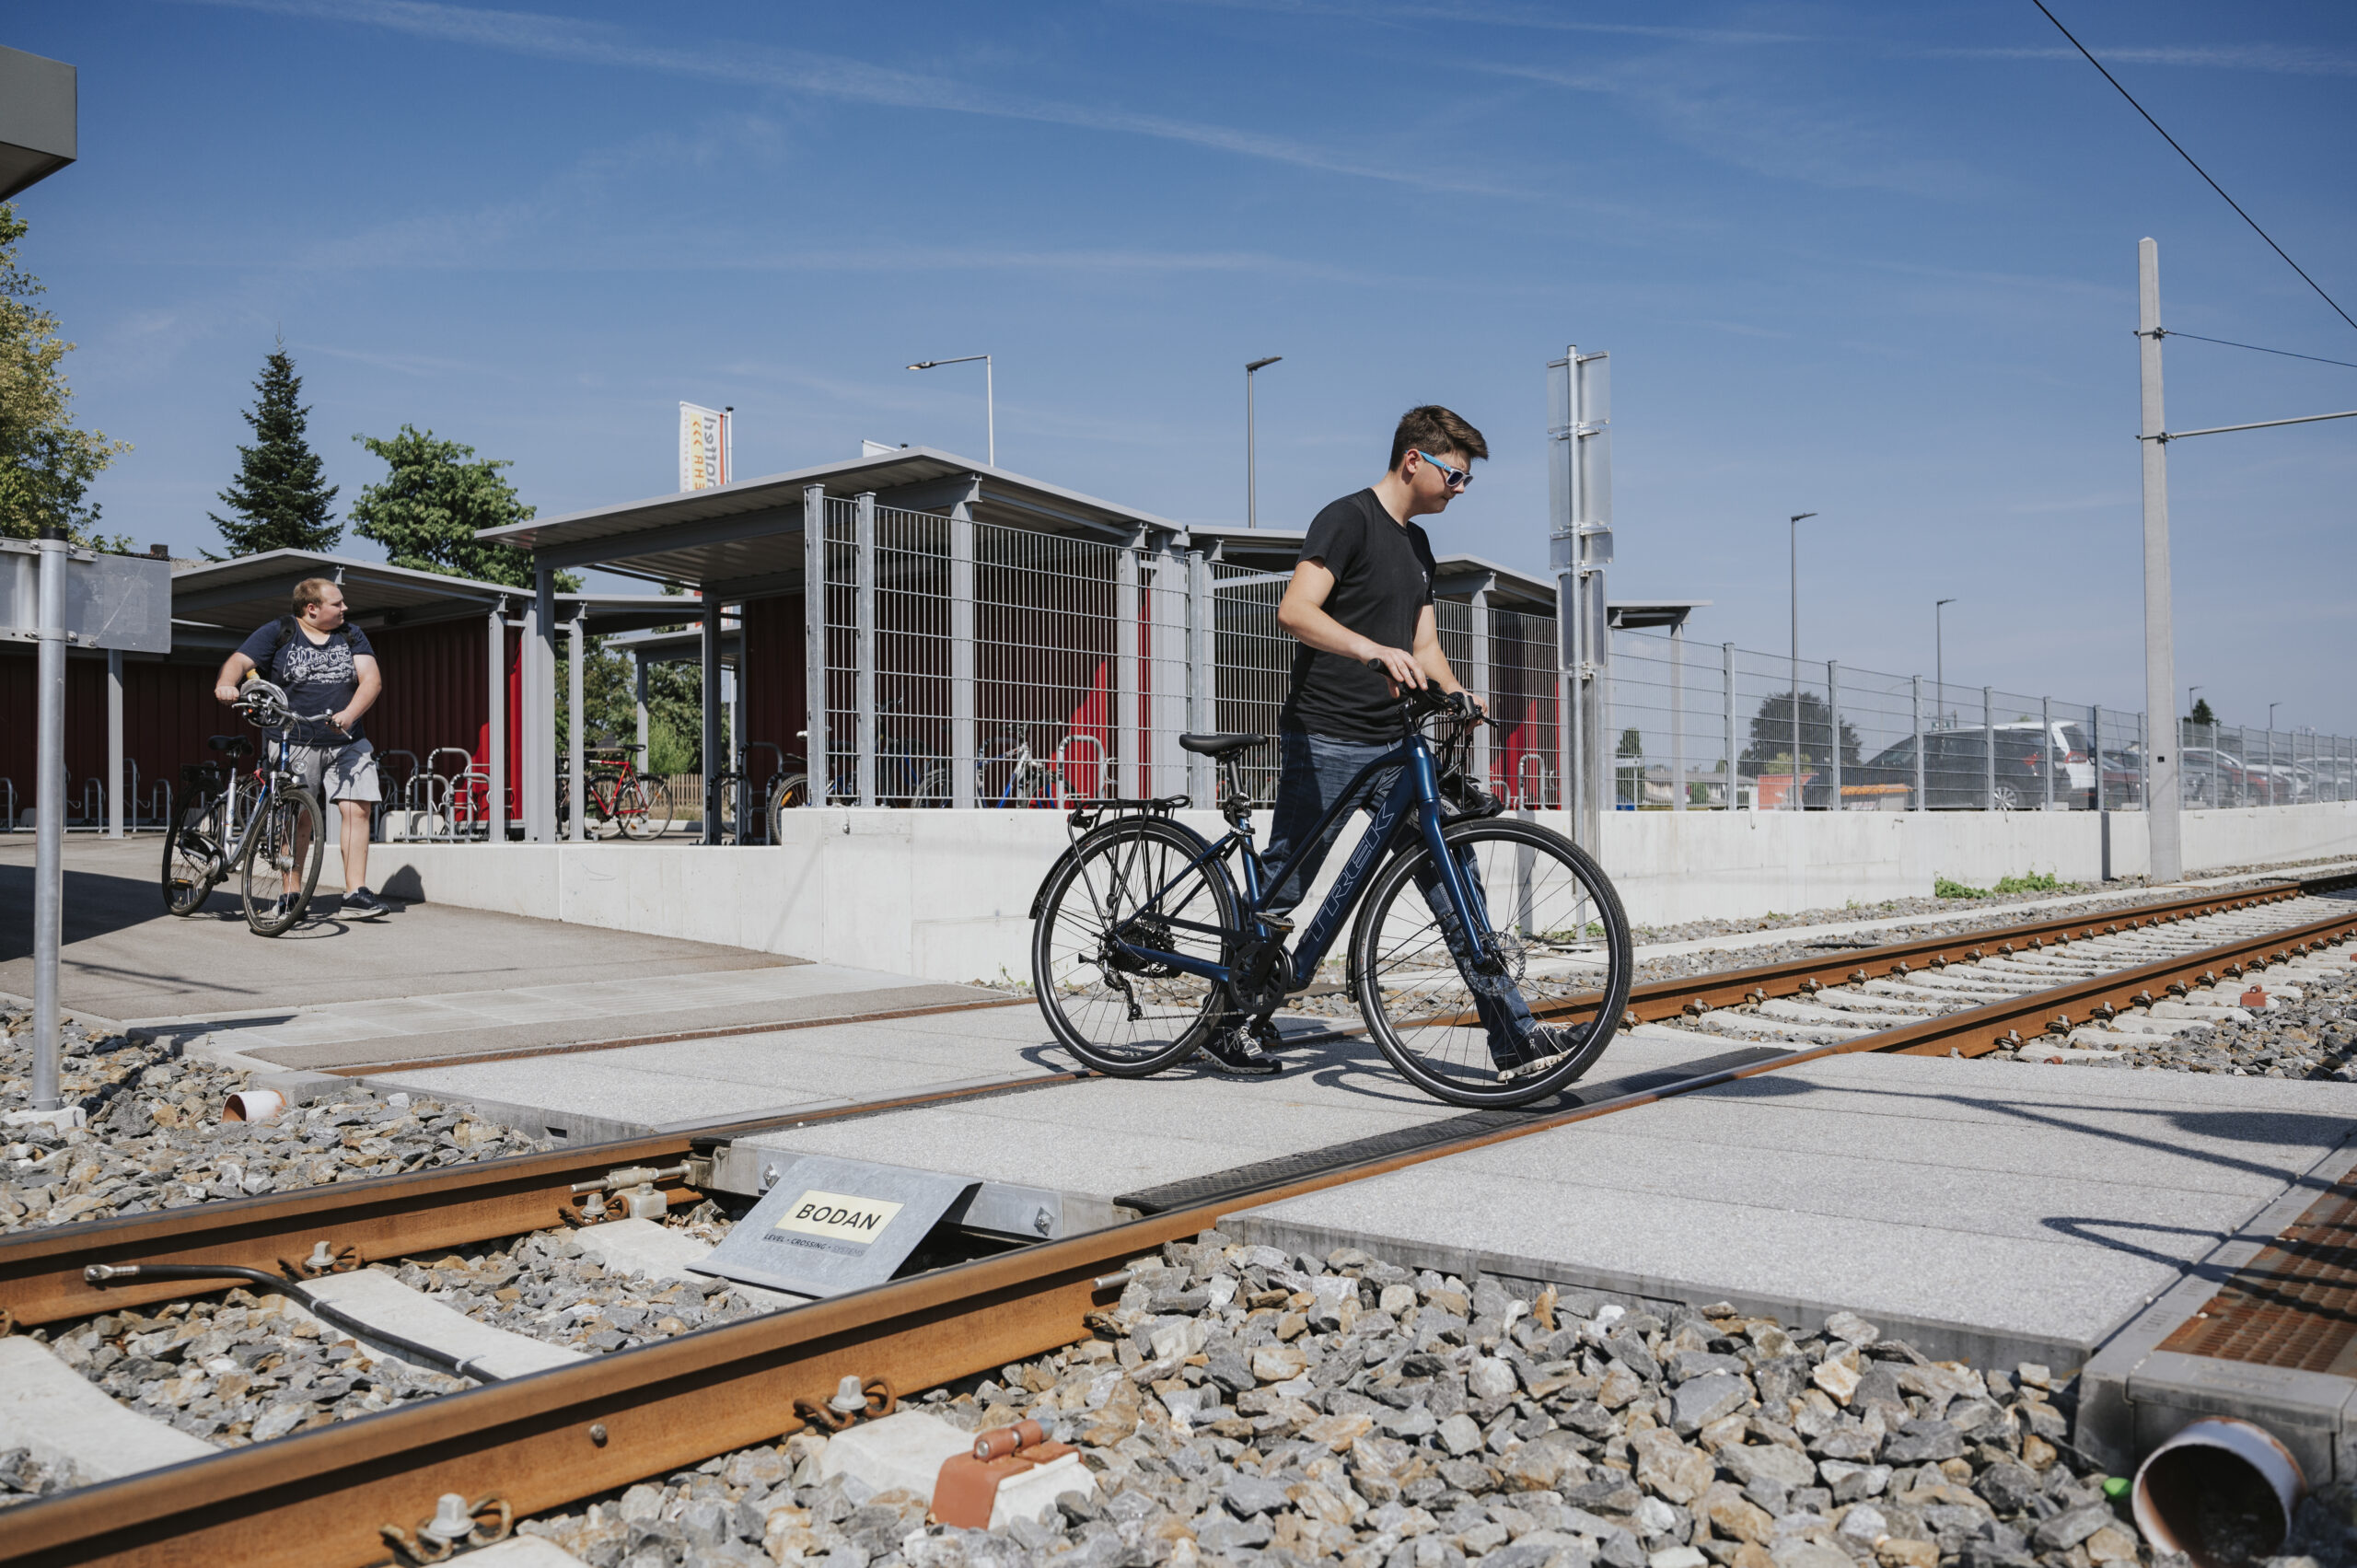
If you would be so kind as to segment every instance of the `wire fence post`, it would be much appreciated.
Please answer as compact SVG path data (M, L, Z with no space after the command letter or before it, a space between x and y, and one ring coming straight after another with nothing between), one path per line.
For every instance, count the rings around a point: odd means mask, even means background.
M1476 588L1469 596L1468 621L1470 656L1468 662L1471 689L1493 714L1496 710L1496 683L1492 676L1492 626L1488 588ZM1473 777L1485 787L1495 789L1495 781L1492 779L1490 726L1482 726L1475 728L1469 762Z
M570 839L576 843L588 842L586 816L586 772L585 755L586 723L585 697L585 668L587 652L585 622L577 613L566 626L569 666L567 676L567 722L568 807L570 814ZM449 809L455 818L455 796Z
M1993 688L1983 687L1984 809L1996 809L1995 759L1993 709Z
M1926 786L1926 749L1922 713L1922 682L1920 675L1910 677L1911 704L1913 784L1912 808L1919 811L1927 809Z
M875 494L869 491L855 496L854 549L855 621L854 685L856 752L854 775L858 805L865 808L877 806L877 591Z
M1139 651L1148 630L1141 623L1138 551L1126 546L1118 552L1115 568L1115 652L1116 713L1110 728L1118 752L1119 794L1131 799L1146 796L1144 763L1149 728L1140 710Z
M1723 670L1724 771L1724 809L1734 810L1738 806L1737 731L1735 645L1730 642L1723 645Z
M2104 769L2102 745L2102 710L2099 704L2090 706L2090 746L2088 756L2093 767L2093 783L2090 796L2091 808L2099 812L2107 808L2104 790Z
M122 651L111 648L107 651L106 768L106 838L120 839L124 836L123 679Z
M1670 627L1671 655L1671 740L1672 810L1684 811L1688 807L1688 793L1684 723L1684 659L1683 620Z
M2041 727L2044 739L2043 750L2045 759L2043 794L2043 808L2051 810L2055 803L2054 781L2055 757L2050 697L2043 697L2041 701Z
M1839 811L1844 809L1842 788L1841 733L1837 661L1829 660L1827 664L1828 691L1828 715L1830 793L1829 798L1829 809Z
M971 504L980 488L978 483L951 506L948 524L950 617L949 761L949 805L958 809L976 805L979 773L976 624L976 528Z
M506 842L508 749L506 656L506 600L496 601L486 618L485 646L487 668L486 774L485 820L487 843ZM644 668L642 664L640 681L643 714Z

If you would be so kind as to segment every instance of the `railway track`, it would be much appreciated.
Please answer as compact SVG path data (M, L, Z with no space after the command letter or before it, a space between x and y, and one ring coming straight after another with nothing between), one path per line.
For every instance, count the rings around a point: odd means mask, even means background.
M1617 1093L1592 1086L1585 1102L1544 1112L1453 1119L1411 1146L1372 1153L1342 1146L1311 1167L1254 1173L1134 1222L916 1276L853 1295L737 1321L72 1492L0 1514L0 1562L365 1562L385 1559L379 1526L424 1519L441 1493L495 1493L521 1517L794 1431L795 1401L825 1400L847 1375L921 1390L1086 1339L1088 1317L1118 1294L1122 1260L1195 1234L1230 1212L1840 1053L1874 1051L1976 1055L2120 1026L2187 1027L2204 1021L2185 998L2282 966L2308 966L2357 933L2357 905L2316 897L2340 882L2276 885L2073 920L2051 920L1640 986L1624 1024L1666 1024L1780 1047L1776 1053ZM751 1132L990 1093L1034 1092L1076 1074L998 1088L924 1096L363 1183L37 1231L0 1245L0 1302L21 1326L55 1325L232 1283L203 1270L249 1270L295 1279L528 1232L579 1228L596 1210L658 1214L701 1202L719 1149Z

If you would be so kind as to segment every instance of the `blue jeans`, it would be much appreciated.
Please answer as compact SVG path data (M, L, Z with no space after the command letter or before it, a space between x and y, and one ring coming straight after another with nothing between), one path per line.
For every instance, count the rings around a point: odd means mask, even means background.
M1365 744L1287 728L1280 733L1280 777L1269 838L1263 855L1271 891L1263 913L1286 916L1302 901L1343 828L1353 822L1352 811L1339 812L1322 836L1311 836L1321 817L1344 798L1358 772L1397 743ZM1489 1035L1492 1053L1501 1065L1513 1065L1538 1053L1526 1045L1536 1025L1517 987L1508 982L1497 995L1474 994L1475 1008ZM1395 766L1376 772L1352 798L1358 811L1373 817L1399 776ZM1453 924L1454 912L1436 876L1428 868L1416 882L1436 921ZM1484 896L1470 853L1464 852L1459 862L1474 896Z

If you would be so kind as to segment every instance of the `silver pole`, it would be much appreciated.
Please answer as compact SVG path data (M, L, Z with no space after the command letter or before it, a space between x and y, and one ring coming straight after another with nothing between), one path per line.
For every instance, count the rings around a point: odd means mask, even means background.
M1984 809L1995 809L1995 764L1993 711L1993 689L1985 686L1982 690L1984 744Z
M634 679L633 711L635 736L635 766L643 774L650 766L650 718L648 705L648 662L642 652L634 656Z
M108 823L105 837L120 840L124 836L123 675L122 655L121 649L109 649L107 656L107 777Z
M38 691L36 758L37 830L33 932L35 999L31 1109L54 1112L64 1107L59 1082L60 1013L59 970L62 932L63 829L66 807L64 730L66 633L63 625L67 543L63 529L45 529L37 543L40 558L37 597L38 633Z
M2053 743L2050 697L2041 699L2041 711L2045 757L2043 803L2044 808L2050 809L2054 804L2054 780L2055 754Z
M983 357L986 380L986 455L989 465L995 469L994 401L994 374L992 357L986 354Z
M2145 797L2153 882L2172 884L2183 877L2177 727L2174 718L2175 675L2171 592L2161 328L2156 243L2148 237L2139 243L2139 320L2146 679L2148 726Z
M528 620L528 658L526 699L528 761L526 781L528 837L535 842L555 842L555 718L558 623L556 620L554 568L536 560L534 604Z
M2092 807L2099 812L2107 808L2104 793L2104 768L2102 757L2102 712L2100 704L2090 707L2090 739L2089 759L2093 765Z
M877 761L878 739L877 677L877 521L874 492L864 492L855 496L854 545L854 649L855 772L856 804L864 807L877 807Z
M1801 783L1801 762L1802 748L1800 705L1801 691L1799 643L1797 622L1797 520L1795 517L1789 525L1791 604L1790 609L1791 721L1792 733L1790 805L1795 811L1805 809Z
M703 819L701 842L708 845L719 843L721 806L717 780L729 765L723 750L721 711L721 629L722 603L706 589L699 589L702 596L700 623L700 761L703 781Z
M807 801L813 807L832 805L830 718L831 654L828 621L830 595L827 504L823 486L808 485L803 490L805 686L805 767L809 784Z
M1838 665L1836 661L1828 661L1828 712L1830 794L1829 808L1837 811L1843 809L1839 704Z
M1247 366L1248 436L1248 529L1257 529L1257 458L1255 441L1254 375L1252 366Z

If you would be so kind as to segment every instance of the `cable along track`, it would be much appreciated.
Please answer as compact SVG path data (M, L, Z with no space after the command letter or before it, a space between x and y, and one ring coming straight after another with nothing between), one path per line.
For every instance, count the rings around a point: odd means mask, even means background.
M1989 989L2026 988L1942 1013L1596 1101L1250 1187L1121 1225L926 1273L843 1297L731 1323L54 1496L8 1511L5 1562L329 1564L381 1562L380 1524L424 1519L442 1493L494 1493L521 1518L798 1430L795 1401L824 1401L848 1375L914 1392L1087 1339L1090 1317L1119 1294L1122 1261L1211 1226L1223 1214L1834 1055L1867 1051L1982 1055L2110 1010L2125 1012L2277 965L2305 965L2357 933L2357 905L2333 900L2331 912L2283 927L2265 914L2315 914L2300 886L2278 886L2084 920L2040 923L1641 987L1631 1006L1641 1022L1703 1017L1720 1005L1804 994L1814 1005L1837 989L1989 965ZM518 1234L580 1218L574 1183L600 1180L620 1163L668 1208L698 1200L698 1146L779 1122L772 1121L683 1138L648 1139L343 1188L174 1212L172 1225L144 1216L58 1227L0 1246L0 1301L29 1323L85 1316L127 1304L79 1280L80 1265L107 1259L226 1261L230 1254L307 1258L319 1240L365 1259ZM162 1281L132 1283L145 1301L190 1292ZM2086 958L2144 961L2087 973Z

